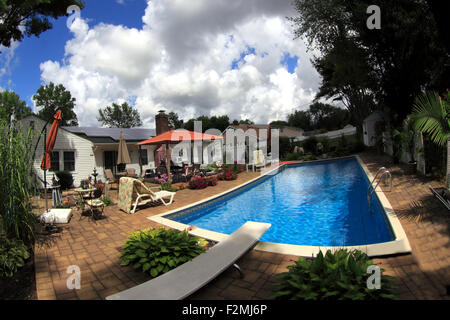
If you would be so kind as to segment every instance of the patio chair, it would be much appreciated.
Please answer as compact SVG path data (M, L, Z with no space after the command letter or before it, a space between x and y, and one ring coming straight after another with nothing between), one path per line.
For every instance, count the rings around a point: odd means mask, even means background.
M119 196L118 205L120 209L128 213L135 213L137 206L144 205L150 203L156 203L160 201L166 206L170 205L173 201L176 192L172 192L161 190L161 186L148 188L143 182L137 179L132 178L128 177L123 177L120 179L119 190ZM157 188L162 191L153 191L150 189L155 189Z
M201 164L195 164L194 162L193 167L193 176L203 176L203 172L200 169Z
M256 244L261 236L270 228L271 224L248 221L242 226L224 240L220 242L204 253L170 271L144 283L126 290L107 297L106 300L179 300L187 297L211 281L232 265L239 269L235 262Z
M185 182L189 182L190 178L194 175L194 169L192 165L186 165L184 168L184 172L180 174L180 180L184 180Z
M94 221L95 217L95 212L100 212L99 216L103 215L105 205L103 201L98 198L93 198L95 199L86 200L85 203L88 207L91 213L91 217Z
M265 160L264 155L262 150L254 150L253 153L253 164L254 168L264 168L266 163L265 164Z
M133 177L133 178L137 177L136 172L135 174L135 169L133 168L126 168L126 175L129 177Z
M107 182L111 185L113 184L117 184L117 189L118 187L118 182L114 176L111 170L112 169L105 169L105 174Z

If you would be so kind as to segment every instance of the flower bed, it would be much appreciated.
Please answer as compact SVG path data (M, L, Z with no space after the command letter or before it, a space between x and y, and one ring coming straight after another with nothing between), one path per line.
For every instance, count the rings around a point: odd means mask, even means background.
M216 176L206 177L199 176L195 176L190 179L189 184L189 188L192 189L203 189L209 186L216 186L218 182L218 178Z

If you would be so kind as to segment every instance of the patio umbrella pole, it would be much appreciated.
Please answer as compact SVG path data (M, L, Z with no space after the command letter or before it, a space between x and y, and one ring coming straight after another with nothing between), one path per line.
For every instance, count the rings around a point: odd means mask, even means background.
M168 175L168 179L169 183L172 183L172 180L170 174L170 165L169 148L169 144L167 144L165 145L166 151L166 167Z
M47 186L46 177L46 169L44 169L44 195L45 199L46 211L44 212L48 212L48 204L47 193L46 184ZM47 134L45 129L44 136L44 155L46 158L46 146Z

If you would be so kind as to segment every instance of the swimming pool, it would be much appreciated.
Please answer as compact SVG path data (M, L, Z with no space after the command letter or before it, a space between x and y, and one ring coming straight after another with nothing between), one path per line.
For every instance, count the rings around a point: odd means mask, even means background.
M358 246L392 241L396 239L385 213L376 195L374 193L370 210L367 199L369 180L355 157L340 160L303 164L293 164L283 167L274 175L268 176L241 191L220 199L186 214L178 213L165 217L175 221L226 234L230 234L247 221L267 222L272 224L271 228L266 232L260 240L270 242L298 245L319 246Z

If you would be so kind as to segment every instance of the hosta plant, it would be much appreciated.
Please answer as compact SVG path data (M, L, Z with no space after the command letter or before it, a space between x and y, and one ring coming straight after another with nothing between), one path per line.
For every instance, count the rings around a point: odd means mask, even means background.
M153 278L169 271L186 262L191 260L200 254L204 252L207 241L201 238L190 236L187 231L180 231L171 229L167 230L163 228L156 229L151 228L132 233L122 249L121 257L122 261L121 265L125 267L129 265L136 269L139 269L148 274Z
M367 282L372 273L368 273L368 267L374 264L365 253L356 250L352 251L342 249L332 253L329 249L324 256L321 251L315 259L308 259L301 257L292 265L288 267L288 272L277 275L278 281L275 286L275 292L272 298L277 299L304 300L363 300L396 299L394 292L393 277L382 275L383 269L380 269L380 283L381 285L379 289L369 289Z
M9 239L5 237L0 237L0 277L12 277L18 269L24 266L26 261L30 256L27 246L25 245L23 241L16 239Z

